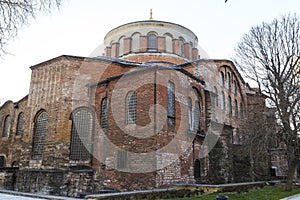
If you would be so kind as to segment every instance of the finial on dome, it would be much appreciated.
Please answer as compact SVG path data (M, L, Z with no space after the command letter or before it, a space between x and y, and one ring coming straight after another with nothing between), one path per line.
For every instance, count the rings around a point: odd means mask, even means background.
M149 20L153 20L152 11L152 9L150 9L150 16Z

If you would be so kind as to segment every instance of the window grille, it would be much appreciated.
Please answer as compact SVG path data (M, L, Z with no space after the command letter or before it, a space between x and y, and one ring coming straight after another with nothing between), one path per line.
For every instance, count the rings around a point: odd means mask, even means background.
M117 168L119 169L123 169L127 168L127 158L128 160L127 156L127 152L125 151L121 151L121 150L117 152Z
M22 135L23 131L24 116L24 114L25 113L21 112L18 117L17 127L16 134L17 135Z
M45 138L47 127L48 114L47 113L43 111L44 112L39 113L37 117L36 117L34 129L33 148L33 159L41 159L43 154L45 143Z
M101 127L103 128L107 128L108 126L108 102L107 98L103 98L103 99L101 103Z
M128 92L128 93L126 97L126 124L136 124L136 108L137 100L137 96L136 92L132 91Z
M151 33L148 37L148 50L151 51L156 51L157 49L157 39L156 35L152 34Z
M5 137L9 137L11 126L11 119L10 115L7 115L4 122L3 133L3 135L1 136Z
M173 82L169 81L168 84L168 125L170 126L174 126L175 124L175 87Z
M72 127L71 131L70 152L70 159L73 160L79 160L84 161L89 159L90 155L89 150L91 150L92 141L93 123L93 116L91 112L87 109L82 108L82 109L77 110L72 116Z

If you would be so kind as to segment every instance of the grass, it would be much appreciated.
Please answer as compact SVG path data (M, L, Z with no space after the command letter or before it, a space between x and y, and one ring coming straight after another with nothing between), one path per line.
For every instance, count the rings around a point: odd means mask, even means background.
M279 186L267 186L262 189L256 190L255 190L245 193L218 193L203 195L198 197L188 198L179 198L175 200L216 200L216 196L218 195L222 195L230 197L229 198L229 200L277 200L300 193L300 188L294 188L293 191L289 192L285 192L283 188Z

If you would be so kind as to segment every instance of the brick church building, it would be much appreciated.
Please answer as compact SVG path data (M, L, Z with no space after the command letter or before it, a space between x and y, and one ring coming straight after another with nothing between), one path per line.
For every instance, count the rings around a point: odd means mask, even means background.
M152 20L147 20L124 24L108 32L104 39L105 50L96 57L83 57L64 55L54 58L30 67L32 71L29 94L17 102L7 101L0 108L0 187L27 192L36 192L69 196L77 196L82 192L96 193L104 189L111 189L123 191L166 187L175 184L216 183L227 183L247 180L243 179L233 154L242 146L243 133L242 124L249 120L248 113L256 109L265 110L264 98L246 84L233 62L229 60L203 59L197 43L197 36L188 28L174 23Z

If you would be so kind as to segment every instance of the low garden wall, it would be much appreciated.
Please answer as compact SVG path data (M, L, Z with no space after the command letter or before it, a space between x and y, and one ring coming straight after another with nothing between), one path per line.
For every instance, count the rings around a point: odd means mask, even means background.
M248 183L222 184L220 185L203 185L199 184L195 185L176 185L171 188L165 189L148 190L117 193L104 194L92 195L87 195L85 198L89 200L134 200L149 199L153 200L166 199L178 198L199 196L205 193L226 192L240 192L247 191L250 189L256 189L261 188L265 186L265 182L250 182Z

